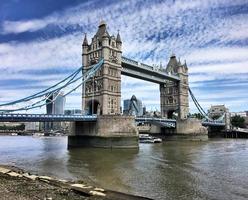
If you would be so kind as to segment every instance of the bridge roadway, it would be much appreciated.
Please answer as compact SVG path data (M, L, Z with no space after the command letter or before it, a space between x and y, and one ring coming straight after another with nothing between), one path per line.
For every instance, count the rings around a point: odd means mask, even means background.
M69 121L83 121L88 122L97 120L97 115L58 115L38 114L0 114L0 122L45 122L50 121L48 122ZM170 119L157 118L147 117L138 117L134 120L138 123L143 123L147 122L154 123L161 126L166 127L170 127L175 128L176 126L176 120Z
M97 115L58 115L52 114L54 115L42 114L14 114L16 113L6 114L0 113L0 122L45 122L50 121L48 122L69 121L67 122L74 121L83 121L88 122L97 120ZM152 123L155 125L162 126L160 127L176 128L176 120L174 119L157 118L151 117L136 117L135 119L136 123ZM203 121L202 124L204 126L225 126L225 123L217 121L218 122L212 121Z
M176 128L176 120L174 119L157 118L152 117L136 117L135 119L136 123L149 123L162 127L172 128Z
M161 70L160 70L155 67L150 66L125 57L122 57L122 69L121 74L136 78L152 82L160 84L164 84L167 80L174 81L180 81L180 78L176 76L172 75L170 75Z
M224 122L214 121L202 121L202 125L205 126L225 126L225 123Z
M91 121L95 121L97 120L97 116L95 115L61 115L51 114L53 115L45 114L16 114L12 113L10 114L0 114L0 122L45 122L50 121L48 122L71 121L84 121L88 122Z

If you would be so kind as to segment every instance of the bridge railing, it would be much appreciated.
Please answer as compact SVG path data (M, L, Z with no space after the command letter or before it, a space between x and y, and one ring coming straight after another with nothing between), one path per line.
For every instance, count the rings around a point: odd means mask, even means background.
M122 56L122 60L128 62L128 63L136 65L137 67L141 67L151 71L154 71L155 67L142 63L136 61L129 58L123 57Z
M71 120L69 121L84 120L88 119L90 120L94 120L98 117L95 115L72 115L54 114L21 114L21 113L16 114L12 113L14 114L7 113L9 114L3 113L5 114L1 113L0 116L0 121L8 120L15 121L15 120L22 121L20 120L28 121L26 120L30 121L39 119L42 120L52 120L50 121L59 120L64 121L67 119Z
M137 117L134 119L142 121L159 121L164 122L162 121L172 122L176 122L176 120L174 119L158 118L159 117Z
M122 58L123 61L137 65L140 64L138 62L129 58L123 57Z
M146 68L150 70L154 70L155 68L155 67L147 65L148 64L140 63L141 66Z

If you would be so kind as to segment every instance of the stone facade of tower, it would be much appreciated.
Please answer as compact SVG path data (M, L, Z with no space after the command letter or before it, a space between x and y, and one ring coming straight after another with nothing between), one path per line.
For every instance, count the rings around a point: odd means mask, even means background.
M96 74L93 78L85 83L82 88L82 109L85 114L92 114L109 115L120 114L121 100L121 66L122 46L122 42L119 33L115 36L110 36L108 32L106 23L102 21L99 26L97 32L92 39L91 43L89 45L85 34L85 36L82 47L83 51L82 57L83 69L83 73L90 69L92 65L98 62L103 58L104 59L104 63L101 68Z
M160 95L161 113L162 117L168 118L172 118L174 112L178 113L178 118L181 119L186 119L189 112L188 91L189 86L188 81L188 69L186 63L185 64L181 64L181 62L177 60L175 55L172 55L168 63L165 71L169 74L177 76L179 76L180 80L179 82L166 81L166 83L160 85Z

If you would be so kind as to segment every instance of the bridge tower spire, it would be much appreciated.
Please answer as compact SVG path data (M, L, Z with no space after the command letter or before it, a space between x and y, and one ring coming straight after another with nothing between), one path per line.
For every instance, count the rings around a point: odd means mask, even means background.
M83 52L82 57L83 69L83 73L89 70L90 66L98 62L103 58L104 59L104 63L101 68L93 79L87 82L83 85L82 100L82 109L85 114L96 114L107 115L120 114L121 100L121 71L122 43L118 32L117 38L110 36L107 30L107 25L105 21L101 21L99 25L96 33L92 39L90 44L83 42ZM85 35L85 40L87 40Z

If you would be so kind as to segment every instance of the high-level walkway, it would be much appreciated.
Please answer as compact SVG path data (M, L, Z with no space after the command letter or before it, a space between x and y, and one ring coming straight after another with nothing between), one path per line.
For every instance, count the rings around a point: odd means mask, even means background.
M146 64L141 63L131 59L124 57L122 57L122 69L121 73L124 75L152 82L160 84L164 84L165 82L169 80L174 81L178 81L181 79L177 76L171 75L166 73L160 69L157 68Z

